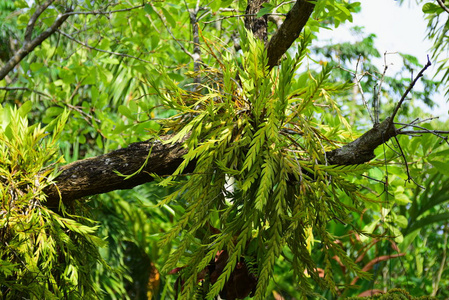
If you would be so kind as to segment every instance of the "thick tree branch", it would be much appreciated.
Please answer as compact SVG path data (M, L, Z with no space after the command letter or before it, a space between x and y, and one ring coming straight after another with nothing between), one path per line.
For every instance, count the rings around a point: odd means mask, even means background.
M47 196L47 205L51 207L57 207L61 195L62 201L67 204L76 199L120 189L128 189L153 180L152 173L162 176L172 174L183 160L183 156L188 152L181 144L165 144L159 141L144 141L146 142L135 143L126 148L113 151L107 154L74 162L61 168L60 174L56 179L57 185L50 186L45 192ZM384 143L397 134L395 127L387 119L351 143L340 148L326 153L328 164L346 165L361 164L370 161L374 156L374 151L376 147ZM127 179L117 174L119 172L126 175L134 173L142 167L147 159L147 164L140 173ZM193 171L193 163L185 172Z
M183 148L181 144L165 144L160 141L147 141L143 142L135 143L129 146L103 155L74 162L60 168L60 174L56 177L57 184L48 187L45 191L47 198L47 205L50 207L58 207L60 197L65 204L69 204L72 200L120 189L129 189L142 184L153 180L152 173L162 176L172 174L183 160L183 155L187 153L187 149ZM145 163L146 160L147 162L141 172L127 179L116 172L126 175L132 174L140 169ZM193 168L187 168L188 173Z
M246 10L245 21L245 27L253 33L255 37L265 42L267 39L267 16L258 17L256 16L263 4L269 0L249 0Z
M272 37L268 43L267 47L268 65L270 69L277 65L279 60L297 38L310 17L316 5L306 0L297 0L293 7L288 13L283 23L277 32Z

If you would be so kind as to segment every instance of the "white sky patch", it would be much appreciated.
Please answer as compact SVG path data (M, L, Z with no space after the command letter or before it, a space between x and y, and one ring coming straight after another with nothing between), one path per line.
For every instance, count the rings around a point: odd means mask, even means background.
M322 40L332 40L333 42L356 41L355 37L351 35L349 28L355 26L363 26L365 34L369 34L373 33L377 36L375 40L375 45L381 55L386 52L399 52L412 55L416 57L421 65L425 65L427 61L427 54L431 54L430 49L432 45L431 41L425 39L427 22L421 9L422 5L418 5L413 1L409 1L401 6L394 0L361 0L362 9L361 13L354 15L354 22L343 25L336 29L331 31L321 30L319 37ZM449 105L444 97L444 92L434 95L434 101L440 106L431 111L418 103L423 109L444 120L448 118ZM402 66L402 58L397 54L387 55L387 60L388 68L387 75L392 75L400 70ZM436 72L435 62L432 62L434 66L427 70L425 74L432 79ZM379 70L383 70L384 66L383 58L372 61L377 66ZM416 70L416 74L421 70Z

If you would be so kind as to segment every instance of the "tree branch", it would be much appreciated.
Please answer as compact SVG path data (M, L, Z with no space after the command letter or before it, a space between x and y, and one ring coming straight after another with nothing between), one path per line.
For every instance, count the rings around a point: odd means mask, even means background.
M48 98L51 98L51 96L39 91L25 87L0 87L0 90L11 91L24 90L33 92L42 96L44 96Z
M72 15L107 15L113 13L130 11L139 8L144 7L146 3L128 8L111 11L88 11L84 12L78 11L76 12L69 9L64 13L58 15L58 16L54 23L45 31L32 40L32 34L34 30L35 24L38 18L55 0L47 0L44 4L38 7L31 17L27 25L25 32L23 45L0 70L0 80L3 80L10 71L17 65L31 52L52 34L57 31L60 26ZM149 62L124 54L110 53L112 54L124 56L140 60L144 62ZM95 50L100 51L100 50L95 48ZM90 47L85 45L83 46Z
M310 17L316 5L306 0L297 0L293 7L287 14L286 18L276 33L272 37L268 43L267 47L268 65L270 69L277 65L279 60L297 38Z
M444 2L441 0L437 0L438 3L442 9L448 13L449 13L449 8L445 6Z
M374 150L380 145L386 142L391 138L399 134L394 125L389 117L382 122L373 126L373 128L354 141L342 147L326 153L326 156L329 164L334 165L348 165L361 164L369 161L375 157Z
M32 35L34 28L36 22L39 17L55 0L48 0L42 5L37 7L36 10L31 17L27 25L25 32L24 39L24 43L28 43L31 42Z
M69 39L89 49L105 53L123 57L130 58L146 63L150 64L154 64L152 62L130 55L127 54L110 51L103 50L89 45L86 43L82 42L78 40L72 36L66 33L59 30L57 30L57 32Z
M266 42L267 38L267 30L268 24L266 15L259 17L256 16L263 4L269 0L252 0L248 2L245 14L245 27L253 33L255 37L265 42Z
M180 144L165 144L160 141L145 141L132 144L128 147L113 151L107 154L74 162L60 168L60 175L55 179L57 184L49 187L45 190L47 197L47 205L51 207L57 207L60 199L67 205L75 199L121 189L129 189L147 182L153 181L152 173L161 176L171 175L183 160L183 156L189 151ZM328 164L346 165L361 164L374 158L374 149L398 133L395 128L387 119L382 122L353 142L342 147L326 153ZM132 174L141 168L145 161L149 161L142 171L128 179L117 174L117 172L127 175ZM193 171L194 162L184 171L187 173Z
M3 80L10 71L18 64L31 52L58 29L66 20L70 15L60 14L55 21L50 27L35 38L31 40L27 40L31 38L32 30L34 27L35 19L33 23L32 21L33 17L37 14L35 13L30 20L26 30L25 36L25 40L22 46L11 58L0 70L0 80ZM46 2L43 6L52 4L51 3L55 0L51 0ZM41 12L35 17L37 18L42 12ZM29 32L31 29L31 33Z
M146 3L139 5L123 9L116 10L110 11L102 11L98 10L92 11L78 11L68 12L63 15L69 16L72 15L108 15L114 13L121 12L125 12L130 11L135 9L144 7L144 6L148 4Z
M395 117L405 99L408 94L413 88L416 83L423 75L426 70L431 64L429 57L428 55L427 58L427 63L410 84L402 96L400 100L396 106L390 118L390 122L393 123Z
M180 144L169 145L159 141L143 141L145 142L134 143L127 147L96 157L80 160L64 166L59 169L60 174L56 178L57 183L46 188L44 191L47 196L47 206L57 208L60 198L66 205L75 200L84 197L98 194L120 189L129 189L147 182L153 181L153 177L149 174L156 174L160 176L171 175L183 160L183 155L187 153L187 149ZM143 167L142 171L128 179L127 179L116 172L127 175L138 171L147 160L147 164ZM190 165L185 172L189 172L193 170Z

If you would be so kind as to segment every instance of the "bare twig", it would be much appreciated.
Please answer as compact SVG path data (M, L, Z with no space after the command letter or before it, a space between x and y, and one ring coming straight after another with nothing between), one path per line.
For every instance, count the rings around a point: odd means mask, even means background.
M192 58L192 60L195 60L195 56L182 45L179 41L174 35L170 28L167 24L167 21L165 17L150 3L149 5L151 5L154 11L158 16L164 25L168 32L172 37L175 42L179 45L182 51Z
M408 94L413 88L416 83L423 75L423 74L426 70L431 64L428 54L427 56L427 62L426 64L416 77L410 84L402 96L400 100L396 106L391 116L390 121L392 124L393 122L395 117L403 103L406 98Z
M441 134L449 134L449 131L436 130L432 130L426 129L422 131L414 130L416 131L404 131L402 130L397 133L399 134L420 134L424 133ZM441 138L446 139L446 137L438 136Z
M146 3L136 6L128 8L110 11L103 11L97 10L84 12L80 11L74 12L69 8L66 12L59 14L54 23L49 28L33 39L32 36L36 22L39 17L55 0L47 0L44 4L38 6L28 22L25 32L23 45L0 70L0 80L4 79L9 72L17 65L31 52L56 31L66 20L69 16L76 15L108 15L114 13L130 11L139 8L144 7ZM141 60L137 58L125 55L120 55L123 56L130 57ZM94 50L101 51L98 48Z
M13 91L20 90L24 90L33 92L40 95L44 96L48 98L51 98L51 96L42 92L32 89L25 87L0 87L0 90Z
M404 161L404 164L406 168L407 175L408 177L406 181L408 182L412 181L414 184L422 189L426 189L423 186L418 184L413 178L410 173L410 172L407 161L406 157L404 153L396 136L394 138L399 148L400 152L401 155Z
M128 58L130 58L143 62L147 63L152 64L152 62L130 55L127 54L110 51L103 50L89 45L76 39L72 36L66 33L59 30L57 30L57 32L69 39L87 48L97 51L110 54Z
M442 9L448 13L449 13L449 8L445 6L444 2L441 0L437 0L438 3Z
M369 176L365 175L362 174L361 176L371 180L375 181L379 183L381 183L385 185L386 183L385 181L379 180ZM367 188L366 186L365 188Z
M366 100L365 95L363 89L361 85L361 81L364 76L368 74L369 75L373 76L374 75L367 73L369 72L364 72L360 74L356 73L358 72L358 67L360 59L360 56L357 62L355 71L352 71L341 66L342 65L337 66L337 68L338 68L349 73L353 75L353 81L358 89L360 93L362 100L363 103L368 113L373 124L375 123L375 120Z
M407 124L401 123L394 123L397 124L404 125L404 127L402 128L408 127L412 127L420 129L422 129L418 131L416 130L407 131L403 130L398 130L398 134L418 134L429 133L434 135L440 138L444 141L449 144L447 136L443 136L440 134L449 134L449 131L435 130L431 130L421 126L415 124L418 122L414 123Z
M440 118L438 117L430 117L422 120L418 118L409 123L405 123L395 122L396 125L404 125L400 128L397 129L400 130L401 130L407 127L421 123L427 122L436 119Z

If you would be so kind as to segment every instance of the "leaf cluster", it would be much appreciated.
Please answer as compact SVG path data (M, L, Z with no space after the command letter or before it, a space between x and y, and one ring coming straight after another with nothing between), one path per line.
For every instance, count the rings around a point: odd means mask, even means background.
M331 69L325 67L317 76L308 71L298 75L297 71L307 53L308 35L301 36L302 43L295 58L287 58L277 70L269 71L266 66L267 59L262 44L249 36L241 43L243 52L239 63L226 54L218 60L219 68L205 71L208 75L202 90L193 92L182 89L168 81L169 92L159 89L163 102L181 113L168 122L169 128L178 133L166 143L184 141L189 150L180 166L171 176L160 181L160 186L177 185L178 189L162 201L160 205L176 201L186 206L186 211L175 226L165 234L160 244L164 245L181 236L180 245L170 256L164 268L166 272L181 264L183 282L181 298L192 299L198 288L198 279L220 251L226 250L229 255L226 266L220 275L206 291L206 299L211 299L220 294L241 259L255 259L257 286L254 292L255 299L264 299L278 258L282 257L290 262L299 289L304 293L310 292L308 281L309 276L321 286L334 288L330 258L337 254L353 273L367 277L346 255L326 229L329 222L336 219L346 220L350 211L355 211L363 198L355 185L344 178L349 174L359 174L367 169L366 165L346 167L328 166L325 152L335 147L339 138L350 135L349 126L331 97L351 86L331 83L328 79ZM316 264L310 256L313 243L318 241L325 258L322 265L326 275L320 278ZM318 121L319 116L327 117L331 113L343 127L330 130ZM176 180L189 163L195 163L195 169L186 180ZM336 196L341 190L353 200L352 204L342 203ZM204 290L207 279L201 280L200 288Z
M44 188L51 184L56 176L55 165L62 160L57 155L57 145L58 137L68 117L66 112L42 129L39 125L28 125L27 115L31 107L31 103L27 102L18 109L8 106L0 109L2 123L0 129L0 264L0 294L3 299L18 299L23 297L30 299L58 299L62 298L79 299L96 298L97 292L90 275L93 263L99 259L98 246L104 246L104 241L93 235L97 227L90 221L79 216L72 216L67 214L74 209L63 210L62 216L46 207Z

